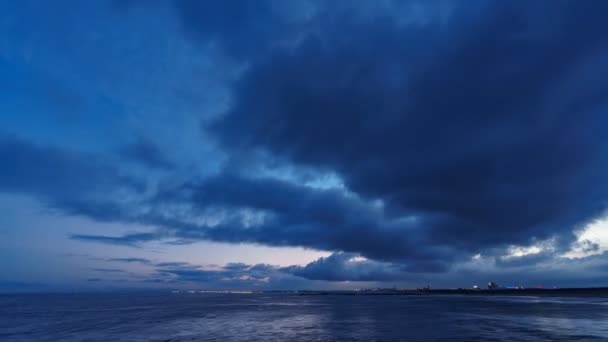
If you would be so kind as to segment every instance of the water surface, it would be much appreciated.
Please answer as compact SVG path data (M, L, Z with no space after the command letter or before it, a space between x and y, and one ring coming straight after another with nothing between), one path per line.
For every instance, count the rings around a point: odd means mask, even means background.
M608 299L597 298L445 296L306 296L279 294L100 294L0 296L0 341L15 341L351 341L608 341Z

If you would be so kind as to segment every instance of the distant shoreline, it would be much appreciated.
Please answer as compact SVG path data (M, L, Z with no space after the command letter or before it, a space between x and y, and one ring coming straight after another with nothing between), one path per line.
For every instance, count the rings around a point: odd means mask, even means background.
M445 295L461 295L484 296L554 296L565 297L569 296L574 297L608 297L608 287L603 287L599 288L567 288L545 289L534 288L526 289L432 289L410 290L398 290L386 289L358 291L296 291L300 295L351 295L356 296L360 295L364 296L375 295L407 295L412 296Z
M353 290L170 290L171 294L229 294L241 295L258 294L280 294L310 296L390 296L394 295L407 296L444 296L459 295L482 296L532 296L575 297L593 297L608 298L608 287L595 287L591 288L528 288L510 289L506 288L492 289L394 289L388 288ZM0 292L0 296L20 296L29 295L33 296L48 295L130 295L134 293L147 294L167 294L167 290L147 290L93 291L37 292Z

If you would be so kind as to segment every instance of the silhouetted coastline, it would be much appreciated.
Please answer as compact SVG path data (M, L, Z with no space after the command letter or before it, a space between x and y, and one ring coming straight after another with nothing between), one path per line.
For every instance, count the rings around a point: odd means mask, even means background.
M456 289L372 289L345 291L296 291L300 295L393 295L409 295L413 296L430 295L462 295L485 296L554 296L565 297L569 296L574 297L608 297L608 287L599 287L595 288L530 288L508 289L466 289L462 288Z

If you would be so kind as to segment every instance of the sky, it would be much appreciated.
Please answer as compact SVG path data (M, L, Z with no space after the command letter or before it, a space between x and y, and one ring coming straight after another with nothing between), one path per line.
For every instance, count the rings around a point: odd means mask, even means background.
M254 1L141 0L47 1L0 1L0 291L86 291L191 289L212 290L347 289L371 287L469 287L493 281L506 286L608 286L608 114L608 29L606 1L383 0L379 1L264 0Z

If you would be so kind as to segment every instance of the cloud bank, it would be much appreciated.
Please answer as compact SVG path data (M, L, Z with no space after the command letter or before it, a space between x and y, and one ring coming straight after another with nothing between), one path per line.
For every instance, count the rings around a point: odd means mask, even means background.
M201 144L213 146L216 154L207 159L213 166L200 173L176 154L166 155L172 148L170 141L142 139L95 156L9 136L0 140L0 191L30 194L66 215L83 215L98 221L143 224L150 232L110 236L73 232L72 240L138 247L152 240L181 245L203 240L276 246L293 246L335 252L310 264L271 271L313 280L393 281L410 279L413 274L447 273L470 262L475 255L493 258L496 269L516 269L528 264L560 263L560 257L578 243L574 232L605 213L608 190L608 144L606 106L608 84L601 71L606 68L608 23L604 19L608 4L603 1L553 1L550 7L536 2L435 2L429 3L397 2L337 4L312 1L290 2L262 1L253 6L247 1L206 2L182 0L171 3L172 14L186 40L217 53L240 73L227 87L230 96L224 111L214 117L194 111L200 124ZM165 266L161 273L182 279L245 279L261 282L270 276L255 265L240 273L238 265L231 265L220 272ZM539 245L552 243L540 252L509 257L514 247ZM153 6L144 2L129 1L120 8Z

